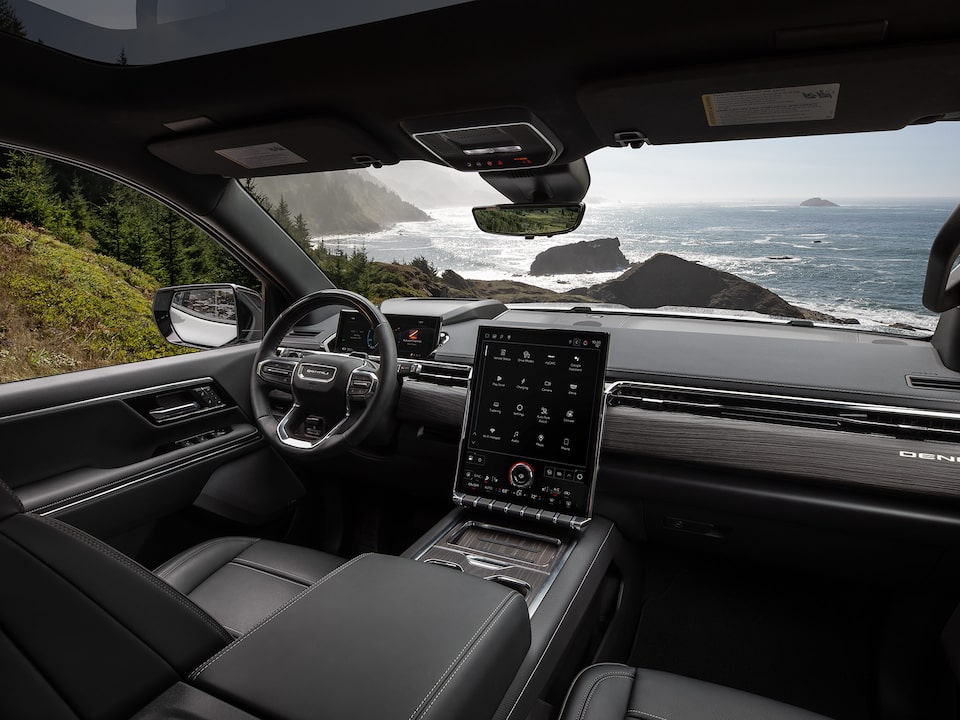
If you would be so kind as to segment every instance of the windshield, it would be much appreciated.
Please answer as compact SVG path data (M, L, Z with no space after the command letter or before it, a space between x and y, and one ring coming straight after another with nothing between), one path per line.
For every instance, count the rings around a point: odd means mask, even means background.
M510 303L535 302L748 316L764 316L851 326L874 331L929 335L938 318L920 304L929 247L960 195L960 126L950 122L883 133L603 150L587 157L592 177L583 223L575 232L547 239L486 235L475 226L469 207L506 201L479 177L420 161L372 170L259 179L246 183L339 286L361 292L377 302L394 295L488 297Z

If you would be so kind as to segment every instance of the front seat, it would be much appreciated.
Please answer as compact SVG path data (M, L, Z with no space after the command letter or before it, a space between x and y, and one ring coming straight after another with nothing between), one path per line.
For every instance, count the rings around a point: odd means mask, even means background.
M305 589L344 563L344 559L308 548L249 537L223 537L206 542L184 551L155 570L155 574L204 610L235 637L246 633L275 610L281 607Z
M600 664L585 669L576 679L567 696L560 720L718 720L722 719L751 720L828 720L825 717L802 709L738 690L669 673L614 664Z
M114 549L75 528L55 520L25 513L17 495L0 481L0 666L3 678L0 696L0 718L41 718L45 720L126 719L229 644L234 637L216 620L169 584ZM314 574L343 561L301 548L246 538L232 538L196 547L167 564L166 573L205 601L212 595L211 608L245 628L292 598ZM275 589L288 575L293 579L284 593Z

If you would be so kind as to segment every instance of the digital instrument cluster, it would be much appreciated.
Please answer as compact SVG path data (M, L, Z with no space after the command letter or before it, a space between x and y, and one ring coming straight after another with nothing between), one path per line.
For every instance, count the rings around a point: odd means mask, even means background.
M398 357L402 359L427 359L439 345L441 320L439 317L430 317L386 314L386 318L393 330L397 345ZM333 349L338 352L360 352L376 355L379 351L371 326L359 312L343 310L340 314Z

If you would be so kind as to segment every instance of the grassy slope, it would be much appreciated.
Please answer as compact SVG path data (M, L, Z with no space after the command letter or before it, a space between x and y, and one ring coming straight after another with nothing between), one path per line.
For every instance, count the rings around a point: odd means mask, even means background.
M67 245L44 233L7 219L0 219L0 381L9 381L166 356L185 351L166 342L154 326L151 311L152 296L158 285L149 275L110 258Z

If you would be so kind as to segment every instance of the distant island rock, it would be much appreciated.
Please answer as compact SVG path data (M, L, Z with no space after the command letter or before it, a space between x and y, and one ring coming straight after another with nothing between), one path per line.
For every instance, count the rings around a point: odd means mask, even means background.
M819 197L815 197L806 200L799 204L802 207L840 207L836 203Z
M617 237L577 242L566 245L552 247L538 254L531 265L530 275L537 276L591 272L607 272L625 269L629 266L629 262L620 249L620 242Z
M666 306L680 306L751 311L769 315L837 323L837 319L822 313L794 306L773 292L740 277L665 253L658 253L644 262L635 265L615 279L576 291L609 303L616 303L636 308L652 308Z

